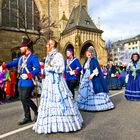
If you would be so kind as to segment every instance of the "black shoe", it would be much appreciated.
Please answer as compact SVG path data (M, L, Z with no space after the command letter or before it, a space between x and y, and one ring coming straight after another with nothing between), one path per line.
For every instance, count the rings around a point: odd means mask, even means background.
M18 122L18 125L23 125L29 123L33 122L31 121L33 120L25 118L20 122Z

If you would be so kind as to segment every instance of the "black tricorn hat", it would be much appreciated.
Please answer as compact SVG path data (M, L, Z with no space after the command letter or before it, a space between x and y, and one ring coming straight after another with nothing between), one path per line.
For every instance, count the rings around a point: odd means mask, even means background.
M23 37L21 42L20 45L21 47L28 46L26 47L31 48L33 43L29 38Z

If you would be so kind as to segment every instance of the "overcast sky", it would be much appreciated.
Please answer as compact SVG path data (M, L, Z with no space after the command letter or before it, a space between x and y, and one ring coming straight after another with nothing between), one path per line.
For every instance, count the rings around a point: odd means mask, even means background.
M100 22L100 29L104 31L103 35L103 39L107 41L109 40L114 41L115 41L128 38L140 34L140 0L88 0L88 10L89 14L97 26ZM100 21L99 23L98 21L98 17L100 17Z

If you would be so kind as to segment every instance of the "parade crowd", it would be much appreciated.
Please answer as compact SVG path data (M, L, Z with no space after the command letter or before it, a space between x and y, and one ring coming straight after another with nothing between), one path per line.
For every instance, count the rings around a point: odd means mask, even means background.
M8 100L18 97L21 101L23 107L24 113L24 118L17 125L23 125L30 122L34 121L35 123L32 129L37 133L48 133L65 132L76 131L82 129L84 120L81 115L79 110L90 111L104 111L114 109L115 107L113 103L109 97L109 90L120 90L125 86L125 95L124 95L127 100L136 101L140 100L140 57L138 53L134 53L132 54L130 63L126 66L122 66L116 65L111 61L105 66L99 63L96 57L94 57L94 50L93 46L89 46L89 47L85 53L86 58L82 67L79 60L74 56L74 48L66 48L66 61L57 48L58 45L56 41L51 38L46 45L48 53L46 57L44 62L40 62L36 55L32 54L31 49L34 45L30 39L24 37L21 42L20 47L21 56L13 61L6 63L1 62L0 71L0 104L4 104ZM39 107L32 101L31 97L36 87L37 91L40 96L40 100ZM32 120L30 108L34 111L34 119ZM75 90L77 90L77 95L76 97Z

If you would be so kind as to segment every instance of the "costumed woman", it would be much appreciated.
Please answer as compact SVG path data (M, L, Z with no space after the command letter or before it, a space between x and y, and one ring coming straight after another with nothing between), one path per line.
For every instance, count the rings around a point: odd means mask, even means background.
M122 88L121 84L120 79L119 80L117 76L120 74L117 72L116 66L112 64L114 63L111 61L110 60L109 66L107 70L107 74L106 78L107 86L109 90L121 90Z
M124 66L120 67L122 68L122 72L121 72L119 80L120 80L122 88L123 87L127 86L126 85L125 80L127 74L126 67Z
M103 77L103 75L101 69L97 60L93 55L94 51L94 48L91 46L90 46L87 51L86 54L87 58L85 62L83 67L84 69L84 74L82 79L81 82L78 93L77 101L79 109L83 110L94 111L99 111L108 110L114 108L114 106L113 104L109 98L108 94L109 92L106 85L105 80Z
M3 69L2 71L2 66L0 66L0 104L1 104L5 103L6 99L6 95L4 89L5 84L6 80L6 73Z
M138 53L134 53L133 55L132 53L131 60L132 60L128 65L126 69L128 73L127 77L125 93L125 96L127 100L140 100L140 61L139 57L140 57Z
M83 120L79 111L76 103L74 103L73 96L70 90L69 90L65 80L63 76L64 70L64 60L62 55L57 49L57 41L50 39L47 44L48 56L46 57L44 70L45 72L45 78L43 81L41 97L40 104L38 111L38 117L36 122L33 127L33 130L38 133L42 133L49 134L47 133L66 132L75 131L80 130L82 126Z

